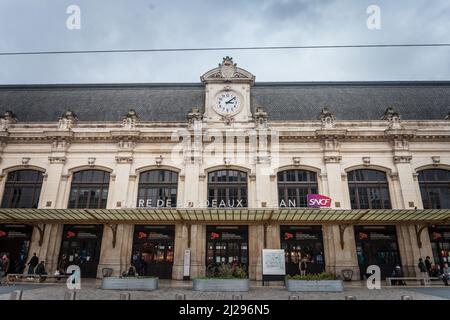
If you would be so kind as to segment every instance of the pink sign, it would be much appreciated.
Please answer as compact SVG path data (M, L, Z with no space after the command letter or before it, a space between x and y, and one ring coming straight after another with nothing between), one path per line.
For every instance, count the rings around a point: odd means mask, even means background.
M307 197L307 201L308 207L320 208L321 207L330 207L331 205L331 198L328 197L323 195L317 194L308 194Z

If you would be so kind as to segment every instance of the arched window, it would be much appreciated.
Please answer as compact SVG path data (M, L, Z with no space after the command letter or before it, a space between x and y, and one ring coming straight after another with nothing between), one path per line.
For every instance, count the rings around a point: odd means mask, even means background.
M68 208L88 208L101 209L106 208L108 195L110 176L110 172L99 170L83 170L85 171L74 172L72 180L70 198Z
M8 173L2 204L2 208L36 208L38 207L42 184L43 178L43 173L36 170L19 170Z
M450 171L441 169L420 170L418 178L422 197L423 207L426 209L446 209L450 208Z
M208 207L247 207L247 173L235 170L220 170L208 173Z
M141 172L139 180L139 186L137 204L138 207L177 207L177 201L178 174L179 173L167 170L149 170L151 171Z
M318 189L317 176L315 172L303 170L286 170L278 173L278 199L280 207L307 207L307 194L318 194Z
M363 169L361 170L356 170L348 172L348 182L351 204L352 209L390 209L391 205L388 182L386 177L386 173L378 170Z

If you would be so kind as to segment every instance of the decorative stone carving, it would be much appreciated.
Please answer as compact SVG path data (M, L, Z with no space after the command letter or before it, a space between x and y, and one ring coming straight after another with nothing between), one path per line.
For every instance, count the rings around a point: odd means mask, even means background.
M336 119L334 114L330 112L327 108L323 108L319 116L319 120L321 120L322 124L322 129L334 129L335 127L335 121Z
M271 160L271 156L256 156L255 159L257 164L270 164Z
M371 158L369 157L363 157L362 160L364 165L366 166L370 165L371 161Z
M388 121L388 125L389 129L402 129L401 120L400 114L393 110L395 109L391 108L387 108L381 119L381 120L385 120Z
M155 162L157 166L160 166L161 165L163 161L163 158L160 154L160 156L155 158Z
M115 159L118 164L131 164L133 161L133 157L131 156L116 156Z
M225 124L226 125L231 125L232 122L234 122L235 118L231 116L225 116L221 117L221 119Z
M394 139L393 142L394 150L398 151L399 150L408 151L409 149L409 141L405 139Z
M440 157L441 156L433 156L431 157L433 164L434 165L436 166L439 165L441 160Z
M244 82L249 82L253 84L256 77L249 72L243 69L237 67L237 64L233 62L233 59L228 56L224 57L222 63L219 64L218 68L213 69L204 74L201 78L202 84L214 82L216 83L223 82L237 82L235 81Z
M67 158L64 156L49 156L48 158L50 163L53 164L63 164L66 162Z
M189 127L191 128L196 124L194 123L201 122L203 119L203 115L198 107L193 107L191 111L190 113L189 111L187 118Z
M76 114L69 110L65 112L64 112L62 116L59 118L58 125L58 129L61 130L69 130L73 127L75 126L78 121Z
M232 159L225 157L223 159L224 164L227 166L231 164L231 160Z
M394 180L395 181L399 179L399 176L397 172L392 172L390 175L391 180Z
M70 146L70 142L67 140L66 139L54 138L51 145L51 148L53 152L62 151L67 151L68 147Z
M32 158L27 157L23 157L22 160L22 165L29 165L29 163L31 159Z
M340 156L324 156L324 162L327 163L340 163L342 159L342 157Z
M199 181L204 181L206 179L206 175L204 174L199 174Z
M135 148L136 144L137 143L131 140L125 139L121 139L118 143L118 148L123 151L126 150L131 150Z
M394 163L410 163L412 159L412 156L406 155L408 156L394 156Z
M255 112L254 117L255 123L257 128L267 128L268 117L268 113L264 111L262 107L257 107Z
M253 173L249 175L250 182L251 181L256 181L256 174Z
M128 130L134 130L139 119L139 118L135 110L134 109L130 109L127 114L123 117L122 126L123 129Z
M296 166L300 165L301 159L300 157L293 157L292 160L294 165Z
M93 166L95 164L96 158L94 157L89 157L88 160L88 164L89 166Z
M339 140L336 138L331 137L327 137L323 140L324 148L327 151L339 151L340 145Z
M7 131L11 125L17 123L17 119L12 111L6 111L3 116L0 117L0 131Z

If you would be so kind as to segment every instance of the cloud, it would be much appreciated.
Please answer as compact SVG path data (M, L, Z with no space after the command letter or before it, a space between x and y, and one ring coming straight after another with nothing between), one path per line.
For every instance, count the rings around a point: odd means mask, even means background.
M417 43L450 42L450 2L419 0L376 1L362 0L325 0L311 1L303 0L230 0L226 2L214 0L167 1L85 0L72 1L68 0L3 0L0 6L0 51L81 50L141 48L216 47L327 44L394 43ZM408 80L412 79L437 80L450 79L450 48L409 48L385 49L331 49L317 50L178 52L160 53L96 54L45 56L0 56L0 83L71 83L174 82L198 82L201 74L217 65L225 55L231 55L239 65L255 74L258 81L333 81ZM371 4L380 5L382 15L382 29L374 32L366 28L366 8ZM67 7L72 4L80 5L82 12L82 30L68 30L65 25Z

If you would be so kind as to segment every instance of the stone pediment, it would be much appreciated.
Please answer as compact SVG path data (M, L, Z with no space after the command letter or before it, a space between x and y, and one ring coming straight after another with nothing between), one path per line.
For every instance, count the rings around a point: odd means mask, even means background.
M223 58L223 62L219 64L219 66L207 72L201 76L201 81L203 85L210 83L221 83L225 82L244 83L249 83L253 85L255 81L255 76L249 72L239 67L234 63L232 58L227 56L228 57Z

